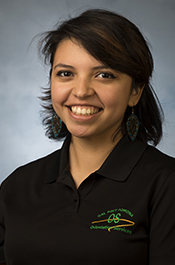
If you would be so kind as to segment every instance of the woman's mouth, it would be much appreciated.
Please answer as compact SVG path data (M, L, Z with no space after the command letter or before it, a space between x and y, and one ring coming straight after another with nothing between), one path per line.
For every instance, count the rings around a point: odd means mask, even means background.
M74 106L70 107L70 109L74 114L84 116L89 116L95 114L100 111L103 109L101 109L96 107L80 106Z

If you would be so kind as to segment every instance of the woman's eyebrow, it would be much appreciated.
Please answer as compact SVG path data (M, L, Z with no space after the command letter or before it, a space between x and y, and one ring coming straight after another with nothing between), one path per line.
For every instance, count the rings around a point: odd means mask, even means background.
M54 69L58 67L68 68L75 69L75 67L73 67L73 66L61 63L60 63L56 65L55 64ZM99 65L91 68L93 69L91 70L97 70L108 69L110 68L105 65Z
M99 70L106 69L110 69L108 66L104 65L98 65L100 66L96 66L91 69L95 70Z
M55 64L54 69L58 67L69 68L74 69L74 67L70 65L60 63L56 65Z

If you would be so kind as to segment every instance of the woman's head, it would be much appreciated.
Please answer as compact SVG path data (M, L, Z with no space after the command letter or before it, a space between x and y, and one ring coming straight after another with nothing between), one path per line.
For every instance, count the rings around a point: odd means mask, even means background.
M156 98L150 84L150 79L152 75L153 67L153 59L146 41L145 40L139 30L135 25L125 18L112 12L101 10L88 10L77 17L66 21L61 24L54 30L44 34L40 42L40 51L44 56L45 62L50 64L50 77L51 75L54 58L57 48L62 41L68 39L78 42L89 54L104 65L125 74L129 75L132 79L132 89L142 89L144 88L142 96L135 109L135 112L139 119L140 123L139 137L143 139L146 142L150 141L156 144L158 143L162 133L161 120L161 107L159 111L159 103L156 102ZM45 105L48 115L44 120L44 124L47 125L47 133L50 138L54 138L51 128L51 119L54 111L51 102L51 92L49 87L43 100L47 103ZM126 120L131 113L131 109L129 106L125 113L122 125L122 130L125 134L125 128ZM64 124L59 138L65 137L68 133L67 129Z

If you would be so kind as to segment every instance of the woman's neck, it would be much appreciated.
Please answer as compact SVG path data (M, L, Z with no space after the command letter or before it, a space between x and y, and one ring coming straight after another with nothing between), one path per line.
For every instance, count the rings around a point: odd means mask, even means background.
M103 141L102 142L99 138L95 139L79 138L72 136L72 139L70 145L69 153L70 171L73 177L76 187L78 188L81 183L85 179L92 173L99 169L113 149L122 137L122 133L119 133L115 138L115 140L111 139L103 139Z

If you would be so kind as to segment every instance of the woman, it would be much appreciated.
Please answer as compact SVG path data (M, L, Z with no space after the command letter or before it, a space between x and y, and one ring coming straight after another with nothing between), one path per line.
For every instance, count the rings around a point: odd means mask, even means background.
M1 189L0 244L1 248L0 261L9 265L18 264L84 264L119 264L166 265L175 264L175 195L174 191L175 183L175 161L148 144L157 145L161 138L162 132L162 111L158 100L150 84L150 80L153 69L153 59L147 44L137 27L125 18L112 12L101 10L88 10L79 16L64 22L54 30L43 35L40 42L40 51L44 56L45 62L50 64L50 85L42 98L47 115L44 119L48 137L58 140L66 138L62 148L46 157L33 162L19 168L3 182Z

